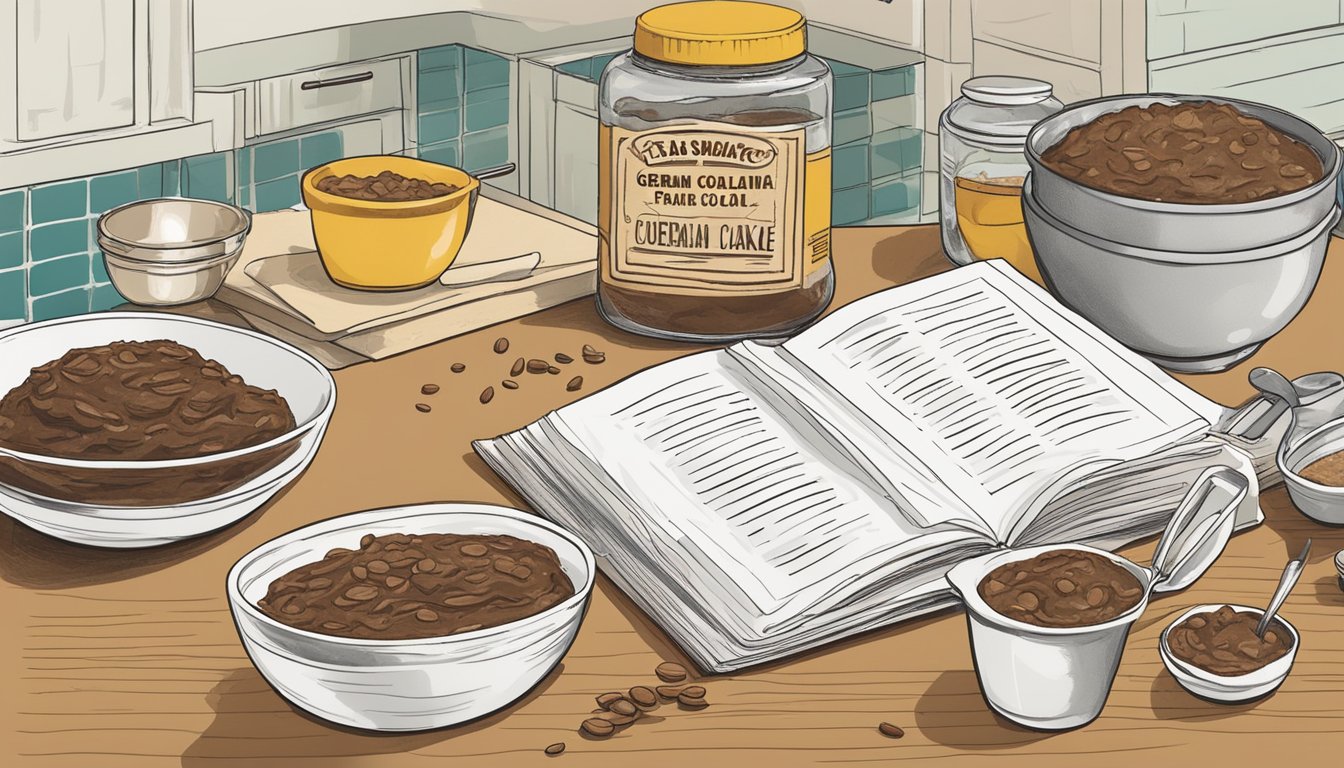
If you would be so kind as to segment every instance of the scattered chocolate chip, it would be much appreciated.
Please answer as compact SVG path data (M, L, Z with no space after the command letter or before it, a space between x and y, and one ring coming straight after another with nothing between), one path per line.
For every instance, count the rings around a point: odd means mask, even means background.
M582 387L583 379L581 376L576 376L569 381L566 386L567 391L577 391Z
M562 364L568 364L573 362L573 358L566 354L561 352L557 352L554 356L555 361Z
M703 696L690 696L686 690L677 696L677 704L682 708L694 710L703 709L709 705Z
M558 742L547 746L544 750L545 754L553 756L560 755L565 751L566 747L565 742Z
M602 738L608 737L614 733L616 727L610 722L604 719L594 717L584 720L580 728L588 734L595 737Z
M519 357L514 362L510 370L510 375L515 377L523 373L526 367L526 361L523 357Z
M482 404L487 404L493 399L494 393L494 387L486 387L481 393L479 399Z
M465 364L458 362L460 363L455 363L450 366L451 371L455 373L462 373L466 368Z
M493 349L495 353L500 354L506 353L509 347L509 340L505 337L501 337L494 342Z
M665 682L674 683L686 680L688 675L685 667L674 662L662 662L654 670L657 677Z
M663 685L655 687L656 692L658 696L665 700L671 701L676 700L683 687L678 685Z
M430 405L425 403L418 403L414 405L416 410L422 413L429 413L432 409Z
M547 373L554 375L558 375L561 371L561 369L555 366L548 366Z
M422 386L420 391L424 395L434 395L440 391L439 385L431 383L427 383Z
M646 686L633 686L628 693L628 698L638 706L644 709L650 709L658 705L658 696L654 690Z
M613 703L624 699L624 695L618 692L608 692L597 696L595 700L600 707L608 710Z
M890 738L897 739L901 738L905 735L905 731L900 727L888 722L883 722L878 726L878 730L881 734Z
M526 364L526 370L530 373L538 374L547 372L552 367L545 360L537 359L529 359Z
M519 384L515 381L511 379L506 379L501 382L502 386L506 389L515 390L519 388Z
M607 709L616 714L626 716L633 716L637 714L638 710L636 705L622 696L616 700L609 703Z

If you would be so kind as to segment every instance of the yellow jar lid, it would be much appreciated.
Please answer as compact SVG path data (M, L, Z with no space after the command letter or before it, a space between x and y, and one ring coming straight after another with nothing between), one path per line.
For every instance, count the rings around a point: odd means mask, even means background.
M633 49L642 56L673 64L717 66L746 66L770 64L788 60L804 53L806 48L805 20L801 13L794 10L764 3L735 0L699 0L659 6L643 13L637 18Z

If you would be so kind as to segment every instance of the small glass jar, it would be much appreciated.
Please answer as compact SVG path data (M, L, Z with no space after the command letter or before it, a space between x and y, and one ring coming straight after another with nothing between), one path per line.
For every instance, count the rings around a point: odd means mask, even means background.
M1022 77L990 76L969 79L961 86L962 95L942 113L939 123L940 153L940 215L943 250L955 264L965 265L976 259L1004 258L1022 273L1041 283L1041 277L1027 235L1021 208L1021 190L1028 168L1025 157L1025 138L1036 123L1062 109L1062 103L1053 97L1050 83Z
M806 53L804 16L795 11L762 3L707 0L662 6L643 13L636 21L633 50L615 58L602 74L599 91L599 267L597 306L604 319L620 328L655 337L708 342L787 335L816 318L830 302L835 288L830 249L832 76L825 63Z

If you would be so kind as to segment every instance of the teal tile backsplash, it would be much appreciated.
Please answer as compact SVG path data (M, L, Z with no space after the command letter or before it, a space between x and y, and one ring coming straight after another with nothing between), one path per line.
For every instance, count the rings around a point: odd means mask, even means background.
M233 153L220 152L89 177L0 192L0 324L16 320L43 320L113 307L125 302L111 285L96 240L96 220L103 212L136 200L178 194L230 202L234 197Z
M511 65L507 58L457 44L419 51L416 78L417 100L417 156L430 161L461 166L469 171L509 162L510 120L512 113Z
M300 180L307 169L344 157L343 136L338 130L327 130L244 147L236 152L238 186L237 203L256 212L266 212L293 207L301 202Z

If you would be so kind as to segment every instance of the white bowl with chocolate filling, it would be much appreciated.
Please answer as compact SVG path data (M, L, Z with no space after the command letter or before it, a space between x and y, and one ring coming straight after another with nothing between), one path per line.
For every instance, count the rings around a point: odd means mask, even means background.
M1146 568L1115 554L1082 544L1051 545L996 551L959 563L946 575L950 586L964 603L976 675L986 702L995 711L1014 722L1037 730L1064 730L1084 726L1101 714L1123 654L1128 632L1146 608L1151 593L1181 590L1199 577L1220 554L1232 530L1235 509L1248 494L1250 479L1230 468L1207 469L1190 487L1158 544L1151 567Z
M1184 613L1169 625L1160 635L1159 654L1167 669L1183 688L1200 697L1223 703L1237 703L1262 697L1277 689L1288 676L1300 644L1300 637L1296 629L1279 615L1274 617L1261 638L1254 631L1263 614L1261 609L1241 605L1209 604L1195 606Z
M213 531L250 514L302 473L318 449L335 404L335 385L328 371L313 358L286 344L251 331L187 317L139 313L102 313L25 325L0 333L0 511L43 533L80 544L119 548L157 546Z
M583 619L596 572L592 553L579 539L550 522L518 510L484 504L444 503L380 509L331 518L281 536L249 552L231 569L226 583L230 605L245 650L265 679L292 704L320 718L351 727L383 731L417 731L456 725L498 711L526 694L550 673L568 650Z
M1296 440L1283 439L1276 456L1276 461L1294 506L1311 520L1329 525L1344 525L1344 417L1322 424Z

